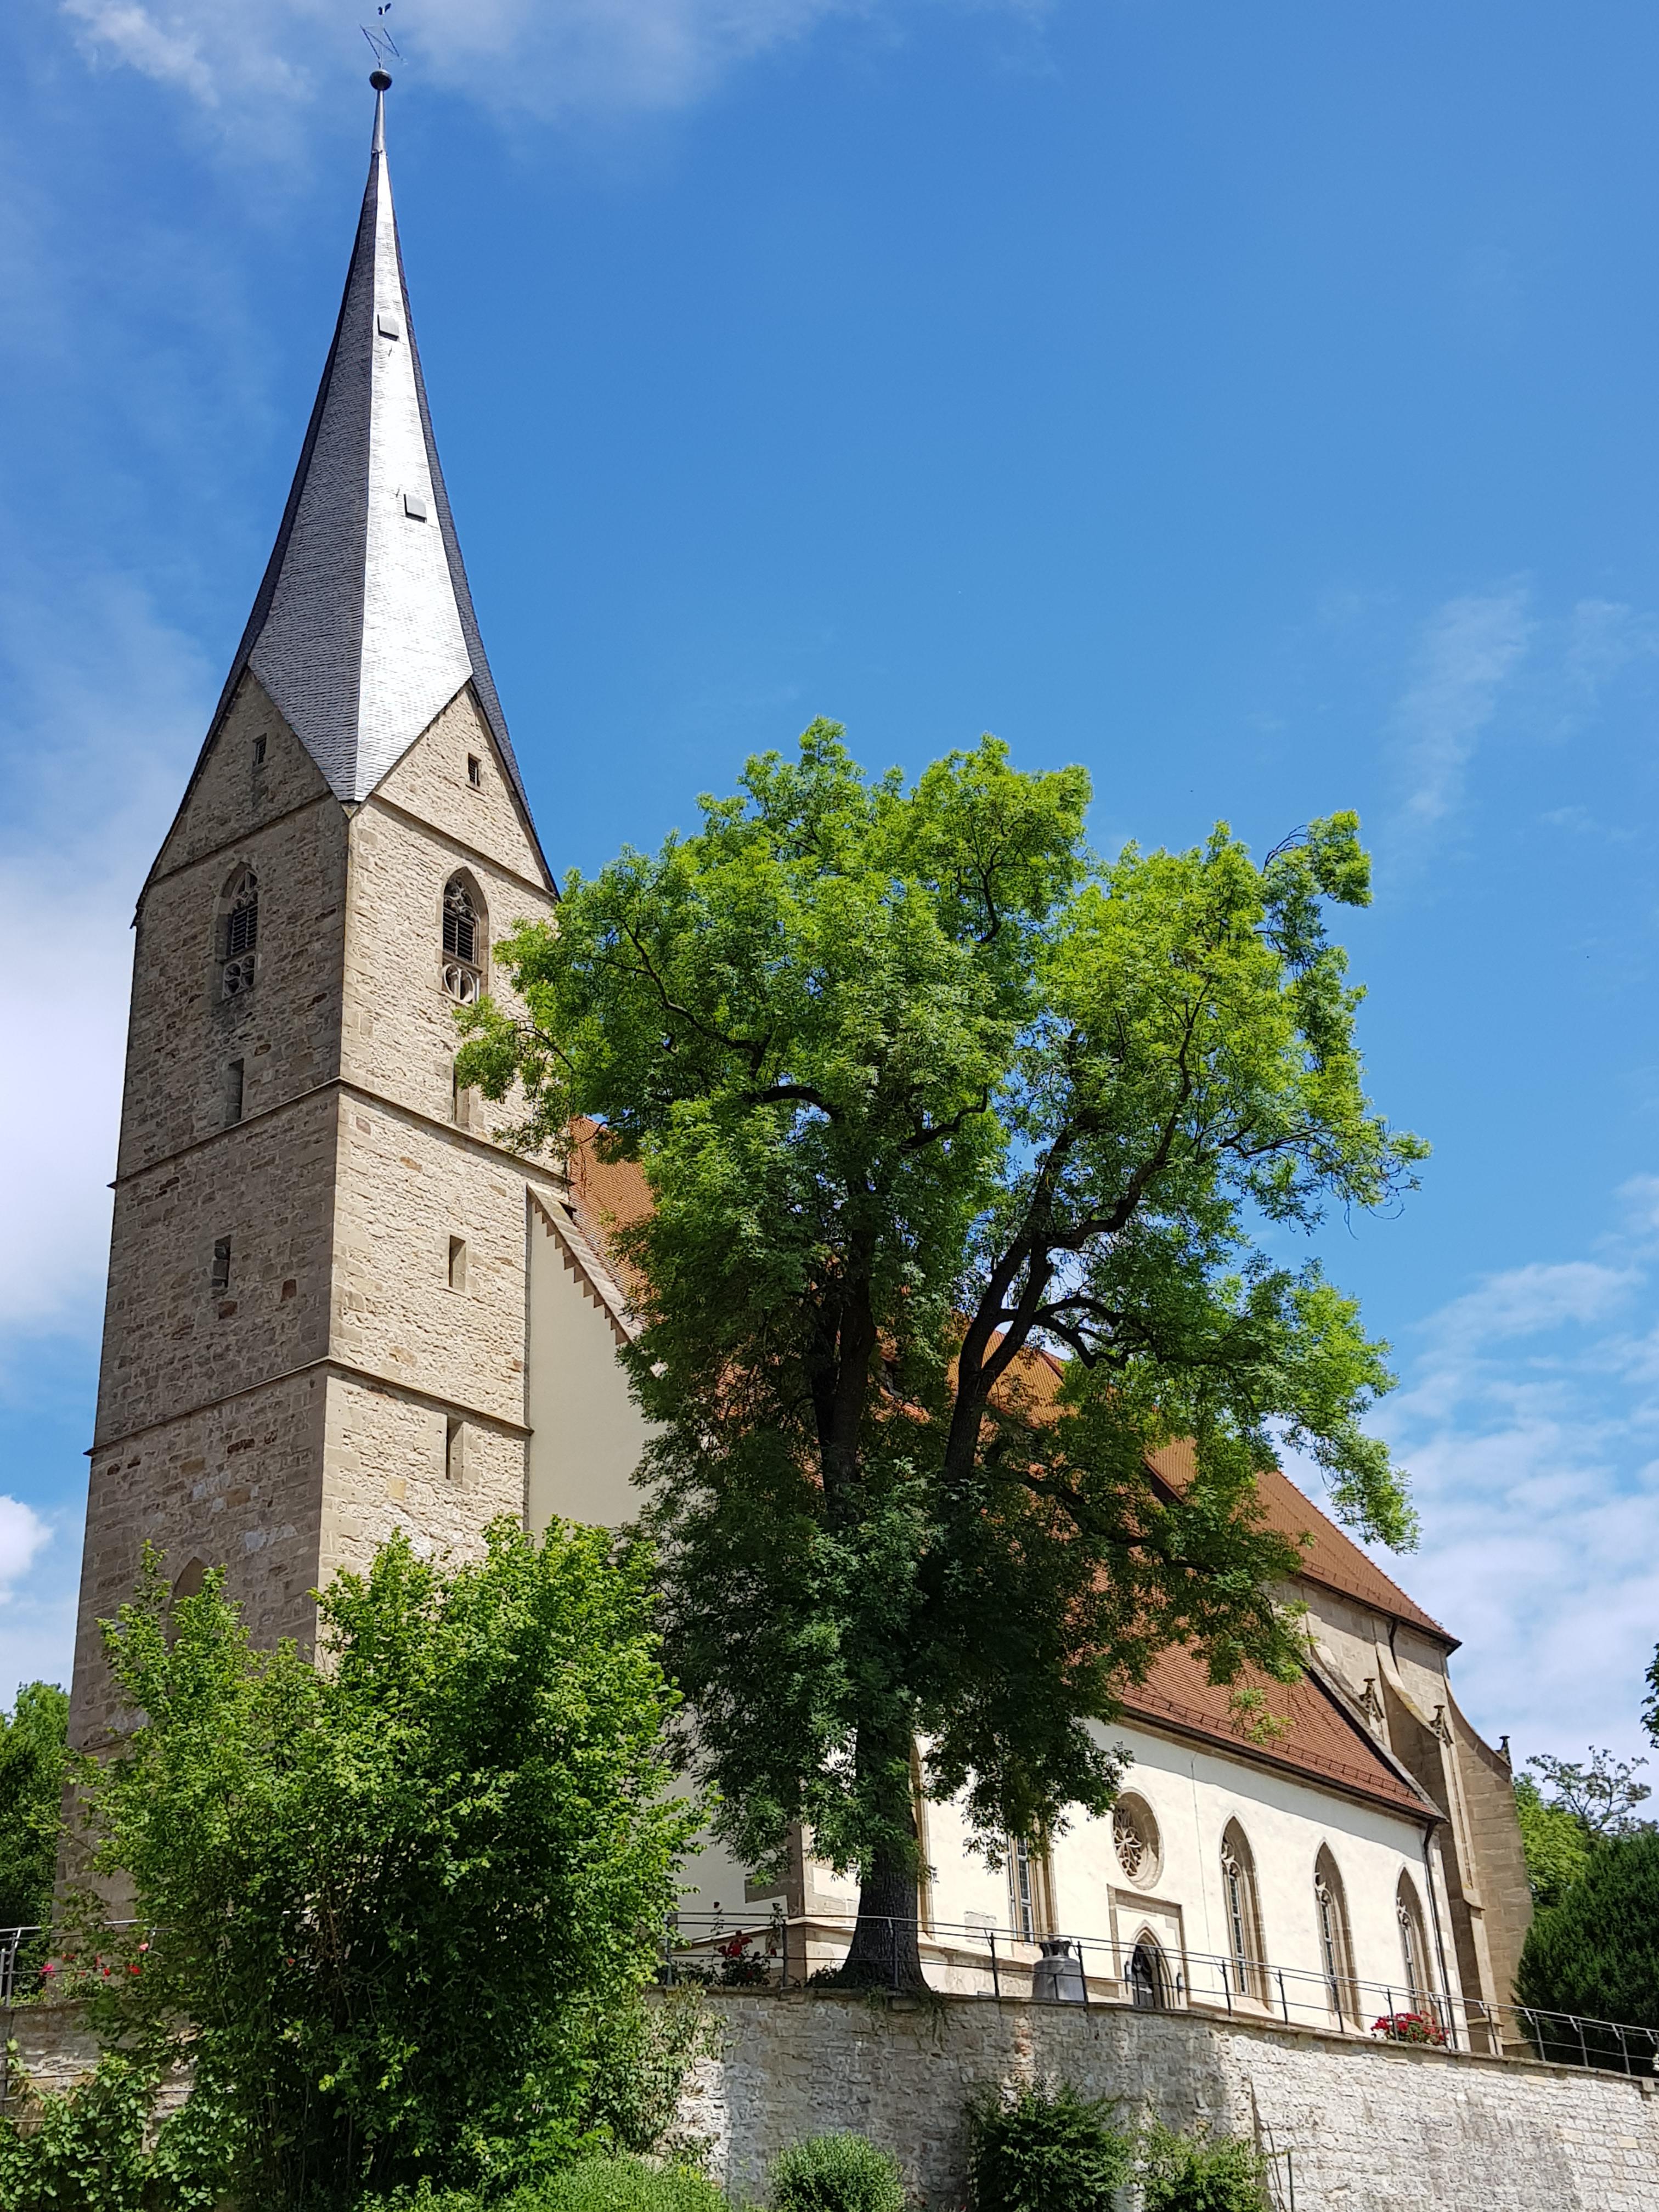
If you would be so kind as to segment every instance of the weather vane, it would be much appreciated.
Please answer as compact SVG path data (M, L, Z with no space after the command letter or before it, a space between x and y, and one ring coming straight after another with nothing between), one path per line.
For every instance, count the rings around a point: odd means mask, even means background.
M386 74L386 63L391 59L402 58L386 20L391 13L392 0L385 0L377 8L377 27L361 26L364 38L370 46L376 64L375 74Z

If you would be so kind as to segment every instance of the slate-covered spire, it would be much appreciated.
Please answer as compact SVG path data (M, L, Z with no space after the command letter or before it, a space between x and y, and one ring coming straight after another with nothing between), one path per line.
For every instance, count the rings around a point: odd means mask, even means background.
M278 534L222 699L221 713L250 668L315 759L337 798L351 803L367 797L422 732L470 679L520 801L529 810L479 634L436 450L410 312L384 146L385 74L379 70L369 173L337 324Z

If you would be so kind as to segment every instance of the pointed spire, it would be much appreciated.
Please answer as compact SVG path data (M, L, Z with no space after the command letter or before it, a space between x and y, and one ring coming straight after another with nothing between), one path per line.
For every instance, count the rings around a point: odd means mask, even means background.
M385 149L385 70L375 70L375 112L368 175L340 313L277 537L221 701L222 716L245 670L251 670L299 736L341 801L366 799L417 737L470 680L527 818L528 805L481 640L439 462L409 307Z

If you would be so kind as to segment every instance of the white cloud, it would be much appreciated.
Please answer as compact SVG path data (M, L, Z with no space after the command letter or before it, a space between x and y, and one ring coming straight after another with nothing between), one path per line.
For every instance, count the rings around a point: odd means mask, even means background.
M25 1574L52 1534L48 1526L27 1504L6 1495L0 1495L0 1597Z
M1432 830L1453 811L1461 799L1468 766L1483 734L1494 719L1504 688L1527 655L1532 638L1528 587L1517 580L1490 593L1462 597L1445 603L1426 625L1419 643L1413 679L1395 710L1395 727L1406 755L1410 787L1405 807L1408 823L1418 832Z
M0 1320L11 1343L48 1330L88 1333L96 1328L106 1261L129 984L132 908L206 720L210 679L195 647L157 621L136 586L106 577L47 597L36 589L0 589L0 665L15 702L5 763L12 807L0 856L0 937L38 956L9 961L0 976L0 1020L10 1042L15 1079L0 1088L0 1150L9 1163L8 1203L0 1214Z
M743 63L802 39L824 21L902 12L905 0L398 0L390 21L412 72L492 107L549 117L577 111L666 110L689 105ZM328 0L276 0L256 11L224 9L216 0L173 0L167 6L138 0L62 0L82 48L96 60L125 65L179 89L209 110L303 104L338 66L348 39L365 66L369 59L351 21ZM1031 0L1006 0L1011 12L1032 15Z
M1464 1640L1453 1668L1461 1698L1485 1734L1510 1733L1518 1758L1538 1749L1578 1756L1593 1739L1632 1753L1645 1747L1638 1721L1644 1671L1659 1638L1659 1336L1652 1323L1656 1284L1647 1265L1586 1260L1527 1265L1490 1278L1424 1322L1405 1390L1382 1407L1382 1425L1413 1477L1423 1521L1423 1549L1403 1567L1412 1594ZM1650 1214L1659 1183L1644 1176L1620 1194L1651 1251ZM1624 1261L1633 1247L1623 1224L1608 1245Z

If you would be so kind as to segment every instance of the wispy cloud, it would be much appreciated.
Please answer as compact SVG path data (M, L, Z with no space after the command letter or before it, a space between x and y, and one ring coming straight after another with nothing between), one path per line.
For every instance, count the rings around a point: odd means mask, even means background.
M829 19L898 19L916 10L917 0L399 0L396 33L423 77L494 108L549 117L579 111L672 110L706 94L736 67L801 40ZM206 110L234 111L254 103L299 106L313 95L320 72L335 65L343 18L326 0L276 0L255 12L227 12L214 0L173 0L167 6L140 0L62 0L83 49L99 61L131 67L186 94ZM1007 12L1028 18L1043 12L1033 0L1003 0Z
M1470 759L1497 714L1502 693L1527 656L1533 634L1528 586L1518 580L1487 593L1459 597L1443 605L1424 628L1411 680L1395 710L1393 724L1406 761L1409 787L1404 808L1408 823L1419 834L1436 829L1460 801Z
M130 922L137 891L161 837L205 717L210 679L195 647L158 620L141 591L125 579L88 579L52 596L20 584L0 588L0 672L14 704L4 761L11 804L0 857L0 933L9 945L52 947L51 988L42 990L36 961L12 960L0 976L0 1012L19 1079L0 1087L0 1146L10 1166L7 1206L0 1214L0 1320L10 1344L46 1332L94 1329L107 1250L108 1178L113 1170L131 957Z
M1488 1734L1510 1733L1518 1751L1580 1752L1591 1739L1638 1749L1642 1676L1659 1636L1659 1342L1653 1224L1659 1179L1644 1176L1619 1194L1618 1223L1595 1256L1527 1265L1492 1275L1421 1323L1404 1391L1384 1407L1384 1427L1415 1478L1425 1540L1407 1576L1413 1594L1465 1641L1454 1665L1461 1697Z

